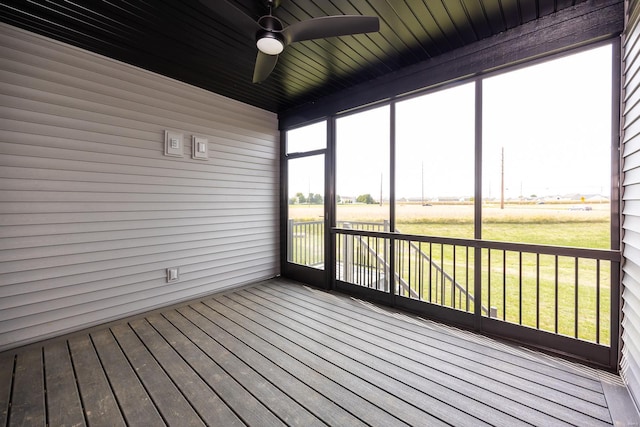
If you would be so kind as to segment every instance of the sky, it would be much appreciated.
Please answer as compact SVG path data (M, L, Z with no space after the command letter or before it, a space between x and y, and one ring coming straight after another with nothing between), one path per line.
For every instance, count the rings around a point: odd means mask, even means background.
M506 198L535 196L540 198L577 193L587 195L599 194L608 197L610 192L611 134L611 44L483 79L483 198L497 198L500 194L502 151L504 149L504 173ZM474 196L474 109L475 83L466 83L396 103L396 198L433 199L445 197L466 198ZM354 197L369 193L378 201L382 182L382 198L389 198L389 105L337 118L336 157L337 195ZM290 194L324 193L324 155L290 161ZM323 148L326 140L326 126L324 122L288 132L289 152Z

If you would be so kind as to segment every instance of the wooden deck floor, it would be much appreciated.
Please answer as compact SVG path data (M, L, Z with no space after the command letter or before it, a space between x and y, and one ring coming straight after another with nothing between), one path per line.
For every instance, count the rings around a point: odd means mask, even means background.
M83 333L0 354L0 426L74 425L107 426L129 425L292 426L383 426L580 425L633 425L635 413L619 377L437 323L397 313L346 297L309 288L283 279L275 279L246 288Z

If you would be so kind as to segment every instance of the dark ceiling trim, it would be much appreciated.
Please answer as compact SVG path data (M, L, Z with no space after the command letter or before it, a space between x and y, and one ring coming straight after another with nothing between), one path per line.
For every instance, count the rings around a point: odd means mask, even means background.
M416 65L407 67L384 77L355 86L351 88L279 114L279 129L286 129L333 115L361 106L387 100L400 95L477 75L606 39L619 36L623 32L624 22L624 2L620 0L592 0L517 27L492 37L441 55Z

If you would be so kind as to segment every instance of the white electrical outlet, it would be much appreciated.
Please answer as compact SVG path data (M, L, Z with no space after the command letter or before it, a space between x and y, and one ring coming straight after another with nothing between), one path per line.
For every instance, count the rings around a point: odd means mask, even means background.
M183 157L183 135L179 133L165 130L165 147L164 154L167 156L179 157Z
M171 267L166 269L166 277L167 283L175 282L179 280L179 268L177 267Z
M194 135L192 138L192 158L200 160L208 160L208 138L199 137Z

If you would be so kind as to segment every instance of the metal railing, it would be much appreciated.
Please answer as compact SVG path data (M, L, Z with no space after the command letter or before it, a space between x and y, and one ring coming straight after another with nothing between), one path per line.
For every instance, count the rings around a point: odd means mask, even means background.
M339 241L336 262L336 278L346 282L385 291L389 289L390 266L388 256L389 252L388 245L376 239L353 236L349 237L345 236L343 241ZM288 220L288 261L298 264L318 268L324 268L324 242L323 237L324 221L300 221ZM420 271L434 270L428 277L429 287L429 302L440 301L449 289L452 293L452 308L462 308L462 302L456 305L455 301L464 299L466 310L474 301L474 296L469 292L468 283L462 285L452 276L432 258L433 247L429 247L429 255L411 241L406 251L417 258L413 266L420 265ZM395 283L397 283L402 294L415 299L421 299L422 279L418 281L417 287L410 284L412 275L416 276L410 258L406 264L409 270L405 272L401 270L394 272ZM390 232L390 222L338 221L338 228L375 232ZM482 311L490 316L494 311L482 305ZM401 254L405 252L404 247L399 244L396 253ZM405 257L401 256L397 260L397 264L402 264Z
M619 251L548 246L477 240L408 235L397 233L358 230L351 228L337 228L332 231L336 239L336 259L343 269L352 269L350 273L336 270L337 279L352 284L393 292L397 296L492 318L509 323L606 346L610 346L611 299L612 291L619 281L613 279L619 270L621 257ZM370 247L374 249L377 255L369 252Z
M404 279L411 292L404 291L404 286L400 287L398 295L413 298L451 308L469 312L473 312L475 299L473 295L473 254L469 246L449 245L442 243L427 242L406 240L396 240L396 269ZM489 305L481 304L481 310L483 314L492 317L497 317L497 308Z
M287 241L287 261L293 263L316 268L320 268L324 267L325 248L324 233L324 221L297 221L290 219L288 220ZM389 222L351 222L339 221L337 227L347 227L358 230L369 231L389 231Z
M287 260L292 263L319 268L324 267L325 247L324 220L316 221L308 221L298 222L291 219L288 220L287 241Z
M392 294L399 298L418 301L555 334L608 346L611 341L612 296L618 293L620 251L561 247L477 240L409 235L390 231L389 222L341 222L332 230L335 240L335 280ZM288 260L298 264L325 269L325 252L324 221L296 222L290 219L288 229Z
M482 280L483 300L486 304L497 306L497 317L504 321L607 346L611 344L611 326L612 308L611 294L618 294L618 276L621 258L619 251L494 242L476 242L476 247L482 248Z

